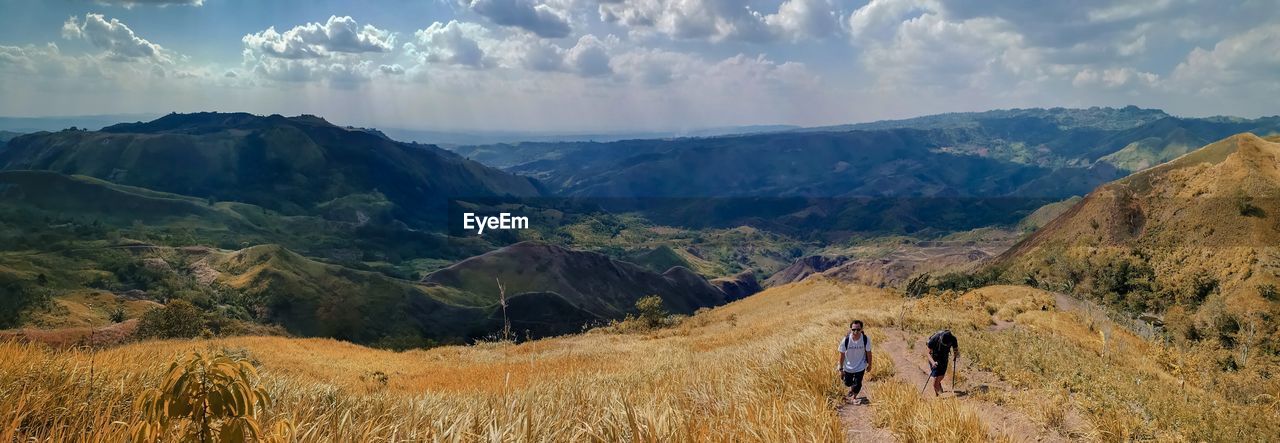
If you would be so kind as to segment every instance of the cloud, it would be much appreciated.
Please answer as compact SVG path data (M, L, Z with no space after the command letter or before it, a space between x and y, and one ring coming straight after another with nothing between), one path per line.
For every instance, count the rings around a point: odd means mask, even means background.
M939 11L939 5L933 0L871 0L870 2L854 11L849 18L849 25L851 33L855 38L870 34L894 29L906 18L917 16L925 12L935 12Z
M834 34L839 31L836 7L828 0L787 0L779 4L777 12L767 14L753 9L739 0L638 0L634 1L601 1L597 8L600 20L625 26L642 33L652 31L677 39L706 39L714 42L737 41L764 43L785 39L796 41L809 38L820 39Z
M399 64L387 65L379 65L379 71L384 74L391 75L402 75L405 73L405 69Z
M780 5L778 12L764 17L764 22L777 34L789 40L796 41L807 39L822 39L839 32L839 20L834 6L830 0L789 0Z
M323 24L314 22L295 27L282 33L276 31L273 26L261 32L246 35L241 39L245 46L257 52L273 57L291 59L324 58L333 53L373 53L390 52L394 43L394 36L391 32L379 29L371 25L360 26L355 20L348 16L332 16Z
M203 0L96 0L95 2L99 4L122 6L126 8L131 8L137 6L157 6L161 7L174 6L194 6L198 7L203 5Z
M415 41L405 45L406 53L422 62L479 68L483 68L489 65L484 51L478 42L488 31L478 24L453 21L446 24L439 22L435 22L427 28L415 32Z
M242 38L243 48L243 64L246 70L264 79L283 82L313 82L324 81L335 87L348 89L371 80L375 72L382 72L381 65L367 58L391 53L395 39L395 34L368 24L362 26L350 16L332 16L324 23L313 22L294 27L281 33L271 27L261 32L246 35Z
M610 57L606 49L605 44L593 35L588 34L581 37L576 45L568 51L565 57L565 61L572 71L584 77L599 77L611 75L613 71L610 65Z
M1078 72L1072 80L1072 85L1078 88L1100 86L1110 89L1135 86L1143 86L1150 87L1159 84L1160 78L1157 74L1142 71L1129 67L1118 68L1104 69L1100 71L1088 68Z
M1280 91L1280 53L1275 49L1280 47L1280 22L1247 30L1218 42L1210 49L1195 48L1174 69L1171 76L1176 85L1185 87L1204 93L1212 93L1224 88L1249 89L1259 89L1273 92Z
M571 32L571 27L564 14L545 4L536 4L531 0L462 0L463 5L497 25L522 29L544 38L561 38L569 36Z
M560 71L564 69L564 50L557 46L538 39L517 43L516 57L520 66L533 71Z
M116 19L106 20L102 14L88 13L85 17L82 24L77 17L71 17L62 25L62 36L66 39L82 39L87 41L95 47L104 50L111 59L121 61L144 59L165 60L167 57L162 47L137 36L128 26Z

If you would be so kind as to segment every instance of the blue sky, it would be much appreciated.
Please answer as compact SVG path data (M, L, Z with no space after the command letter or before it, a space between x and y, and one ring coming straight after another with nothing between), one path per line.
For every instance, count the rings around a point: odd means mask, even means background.
M1178 115L1274 115L1280 90L1280 10L1273 1L1204 1L1192 0L1037 2L1010 0L432 0L345 1L331 0L0 0L0 116L29 116L184 112L208 110L321 115L338 123L403 128L548 131L673 130L749 124L825 125L945 112L1033 106L1139 106L1161 108Z

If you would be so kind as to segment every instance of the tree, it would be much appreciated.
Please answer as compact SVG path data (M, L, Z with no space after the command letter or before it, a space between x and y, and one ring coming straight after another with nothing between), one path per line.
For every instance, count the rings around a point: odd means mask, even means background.
M138 331L139 336L146 338L192 338L200 335L205 325L204 315L194 305L184 300L178 299L172 301L162 308L154 309L145 313L141 319Z
M928 291L930 274L928 273L924 273L911 278L908 282L905 289L907 296L911 298L920 298Z
M647 327L652 328L659 326L665 318L669 315L663 305L662 299L657 295L651 295L639 299L635 304L637 311L638 309L640 319Z

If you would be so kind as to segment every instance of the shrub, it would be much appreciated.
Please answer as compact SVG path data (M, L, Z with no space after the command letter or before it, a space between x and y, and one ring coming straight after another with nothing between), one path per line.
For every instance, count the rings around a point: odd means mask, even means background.
M924 273L911 278L908 282L905 288L906 296L912 298L920 298L928 292L929 288L929 283L930 273Z
M1256 287L1260 296L1269 301L1280 301L1280 291L1278 291L1276 285L1267 283L1269 284L1261 284Z
M649 328L655 328L662 324L664 319L669 315L664 307L662 299L656 295L651 295L639 299L635 304L640 320Z
M264 432L258 418L262 409L270 407L270 398L264 388L254 386L257 378L257 372L249 362L222 353L209 357L195 351L189 357L172 362L161 386L147 391L141 395L138 404L141 420L132 426L133 440L139 442L164 441L171 439L183 441L214 442L269 441L287 439L290 428L287 422L281 422L273 436Z
M154 309L145 313L142 317L139 326L138 335L145 338L192 338L200 335L205 326L204 316L194 305L184 300L178 299L172 301L163 308Z

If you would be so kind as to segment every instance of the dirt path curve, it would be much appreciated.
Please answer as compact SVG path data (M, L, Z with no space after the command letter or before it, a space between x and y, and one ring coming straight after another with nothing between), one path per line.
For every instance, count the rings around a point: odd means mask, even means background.
M1070 440L1055 433L1045 430L1024 414L1003 406L969 396L968 389L1009 389L993 373L977 371L963 355L958 359L963 381L956 392L952 392L952 381L949 374L944 383L942 398L955 398L975 409L994 434L1006 436L1013 441L1066 442ZM875 346L874 353L877 358L891 358L896 368L894 376L914 386L924 388L928 377L927 363L923 355L925 336L913 337L905 331L894 328L882 328L879 343ZM934 397L931 389L922 389L922 395L928 398ZM860 424L846 419L846 426ZM869 411L860 411L864 417L870 417ZM867 408L867 406L846 406L846 408ZM915 341L914 346L908 346L908 340ZM844 407L840 416L844 418ZM880 441L859 439L858 441Z

